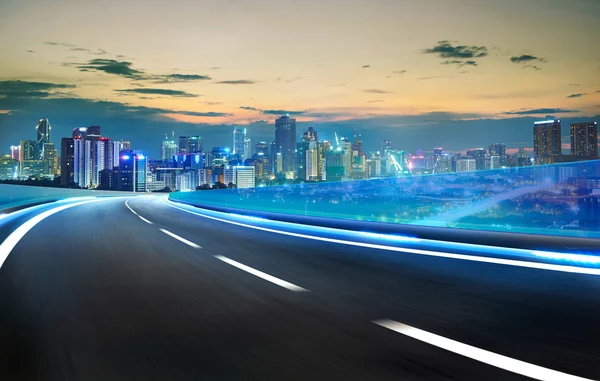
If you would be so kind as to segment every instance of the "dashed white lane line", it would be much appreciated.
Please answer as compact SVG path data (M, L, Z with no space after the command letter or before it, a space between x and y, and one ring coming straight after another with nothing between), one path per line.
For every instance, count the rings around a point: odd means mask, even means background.
M62 205L58 207L48 210L35 216L28 220L11 233L0 245L0 267L1 267L10 253L23 237L36 225L48 217L63 210L88 203L101 201L97 199L93 199L75 203Z
M528 377L539 380L550 381L592 381L592 380L553 370L498 354L469 345L428 332L408 325L391 320L379 320L372 322L378 325L391 330L435 346L487 364L502 369Z
M214 257L237 268L270 282L294 292L308 292L309 290L303 288L293 284L260 271L228 258L220 255L215 255Z
M301 238L352 246L406 253L429 256L462 260L511 266L544 270L600 276L600 268L591 268L535 262L524 261L491 257L485 257L468 254L460 254L420 249L384 245L338 239L291 232L247 224L211 216L196 212L174 205L169 201L163 199L162 202L171 207L206 218L226 223L253 229L279 234Z
M143 221L149 224L153 224L153 223L140 215L134 210L129 206L128 201L130 200L126 200L125 204L130 211L137 216Z
M190 246L196 249L201 249L202 247L196 244L169 231L161 228L160 231L161 231L166 234L177 240Z

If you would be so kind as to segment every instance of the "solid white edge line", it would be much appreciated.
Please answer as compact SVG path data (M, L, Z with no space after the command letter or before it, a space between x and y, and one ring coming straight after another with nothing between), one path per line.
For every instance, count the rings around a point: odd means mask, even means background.
M308 292L308 290L288 282L265 273L255 269L233 260L223 256L219 255L215 255L214 257L237 268L270 282L294 292Z
M201 249L202 247L192 242L173 233L165 229L160 228L162 229L159 230L177 240L190 246L197 249Z
M153 224L153 223L140 215L134 210L130 207L128 203L129 199L125 201L125 204L130 211L138 217L145 222L149 224Z
M46 218L63 210L88 203L100 201L100 199L93 199L75 203L63 205L46 211L37 215L36 215L25 222L12 232L0 245L0 269L10 253L23 237L35 226Z
M407 248L367 243L350 241L338 239L315 236L305 234L289 232L268 228L260 227L210 216L188 210L171 204L171 202L162 198L162 202L171 207L206 218L218 221L249 228L273 233L314 240L360 247L429 256L471 261L537 269L591 275L600 275L600 269L594 268L588 268L564 265L541 263L490 257L483 257L472 255L450 253L419 249Z
M548 381L591 381L591 380L546 368L515 359L453 340L401 323L392 320L386 319L384 320L373 321L373 323L396 332L446 350L487 364L499 368L528 377L539 380Z

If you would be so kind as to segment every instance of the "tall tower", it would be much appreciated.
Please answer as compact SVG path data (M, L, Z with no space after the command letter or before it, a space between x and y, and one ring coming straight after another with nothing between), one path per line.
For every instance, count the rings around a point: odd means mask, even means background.
M276 119L275 124L276 131L275 132L276 152L281 155L281 172L285 173L287 177L293 177L295 169L296 129L296 120L289 117L289 114Z
M244 161L247 156L248 158L248 152L246 152L245 142L246 140L246 129L235 127L233 131L233 149L232 153L238 155L240 160Z
M574 155L589 157L598 157L598 137L597 122L590 122L586 123L570 124L571 154Z
M536 164L550 164L554 162L554 157L561 155L561 127L560 120L554 119L555 120L538 121L534 123L533 135L534 145L534 152L536 160Z
M36 127L36 136L37 134L36 143L39 156L37 159L41 160L45 159L44 154L44 144L50 143L51 133L51 127L48 118L44 118L39 120L38 124Z

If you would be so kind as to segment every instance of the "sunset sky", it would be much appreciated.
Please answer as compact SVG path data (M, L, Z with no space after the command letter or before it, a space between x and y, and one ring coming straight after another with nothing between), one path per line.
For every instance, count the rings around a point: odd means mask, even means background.
M74 127L100 124L106 137L131 139L136 147L157 154L160 140L166 133L202 135L209 146L230 144L231 125L247 125L252 141L273 140L273 120L287 111L300 121L299 132L312 123L324 138L333 138L333 130L347 134L356 126L375 150L381 138L392 138L395 146L409 150L445 145L454 150L501 140L511 146L531 146L531 120L553 116L569 120L597 120L600 113L600 22L600 0L318 0L201 0L191 1L119 0L92 1L70 0L3 0L0 6L0 143L3 150L23 139L31 139L38 118L50 117L56 143Z

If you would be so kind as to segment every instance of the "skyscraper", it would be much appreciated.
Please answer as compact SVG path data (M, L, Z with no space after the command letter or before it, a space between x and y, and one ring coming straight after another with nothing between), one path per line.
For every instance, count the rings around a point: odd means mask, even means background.
M296 120L286 115L276 119L275 124L276 131L275 132L276 152L281 154L281 171L289 178L294 177L295 167L296 134Z
M473 149L469 149L466 153L469 158L475 159L476 166L476 170L482 170L486 169L486 150L483 148L474 148Z
M105 169L111 169L114 164L114 145L111 139L102 137L100 126L79 127L73 130L73 182L83 188L95 187L99 185L99 172Z
M44 144L50 143L51 133L51 127L48 119L44 118L39 120L38 124L36 127L36 133L37 137L36 140L37 150L39 157L35 159L45 160L44 151Z
M301 141L297 144L296 157L297 161L296 166L298 173L298 178L304 180L317 180L319 160L318 159L318 132L312 127L308 127L307 131L303 133ZM309 174L309 164L311 168Z
M117 181L117 189L123 191L142 192L146 192L147 174L147 158L142 151L125 150L120 152L119 161Z
M61 186L66 187L70 186L74 181L74 138L62 138L61 143Z
M590 122L586 123L570 124L571 155L590 157L598 157L598 135L597 122Z
M235 127L233 131L233 149L232 153L238 155L240 160L244 161L247 156L245 150L246 128L241 128Z
M203 141L202 137L198 136L179 136L179 153L183 154L184 153L197 153L203 151Z
M44 143L44 160L46 167L45 174L50 176L54 175L58 173L58 155L57 151L54 146L54 143Z
M173 156L177 154L178 148L178 146L176 142L172 140L165 139L165 140L161 142L161 160L164 162L169 162L173 161Z
M534 151L536 164L550 164L554 162L554 157L561 155L561 127L560 120L555 119L553 120L547 120L534 122L533 136L534 144Z
M12 146L10 147L11 151L11 157L15 160L19 161L20 159L20 149L21 149L20 145L18 146Z
M20 154L19 161L30 160L38 160L39 156L38 146L35 141L29 140L25 140L20 142L20 148L19 152Z

